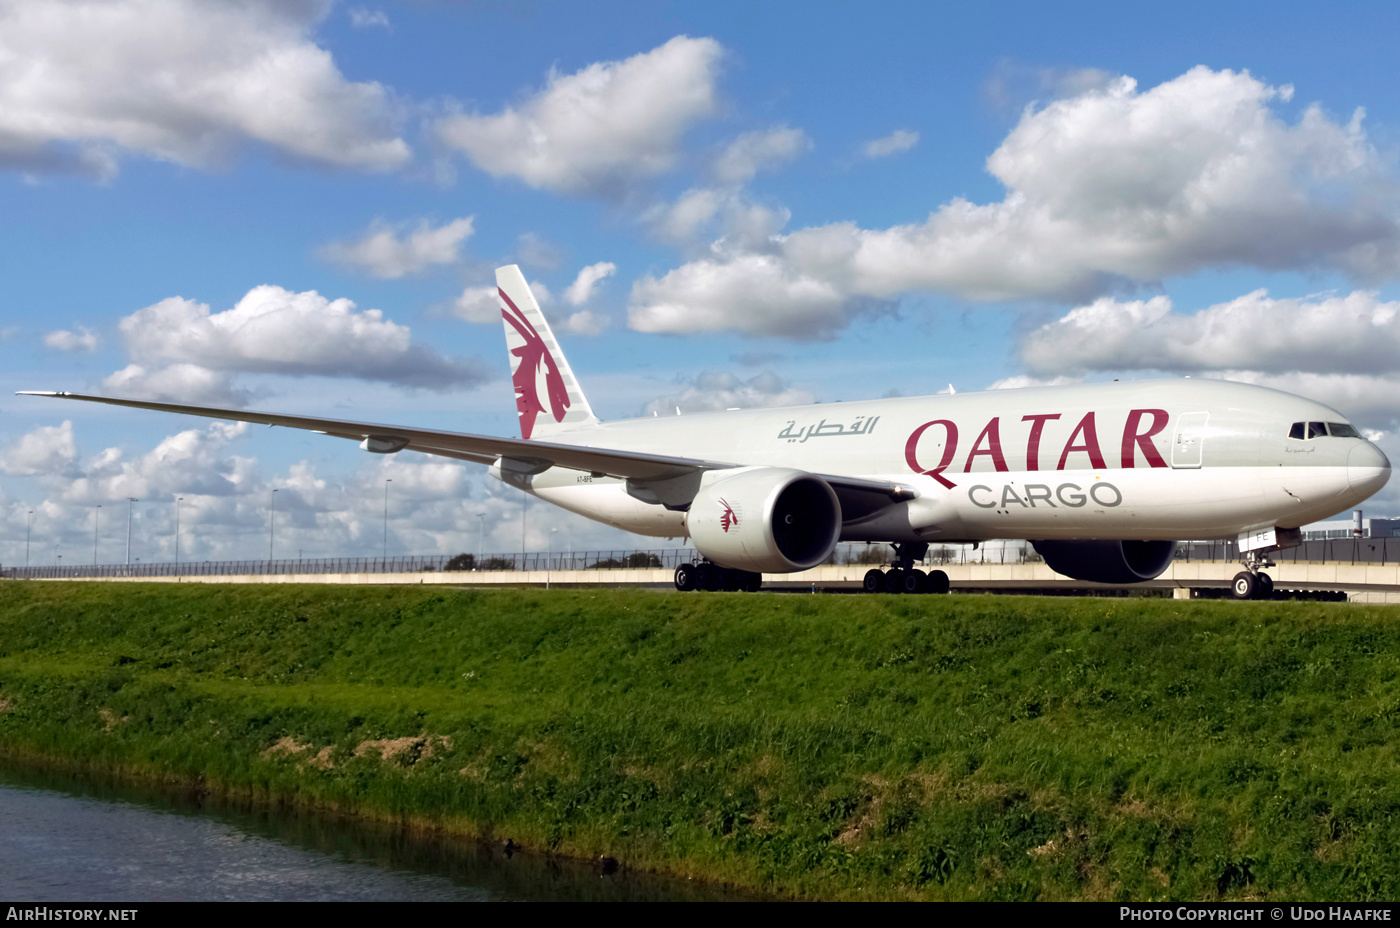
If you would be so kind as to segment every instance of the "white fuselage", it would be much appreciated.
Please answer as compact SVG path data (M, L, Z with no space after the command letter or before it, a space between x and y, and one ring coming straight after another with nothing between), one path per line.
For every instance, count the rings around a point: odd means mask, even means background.
M915 490L915 499L842 523L841 539L851 541L970 541L996 538L1140 540L1225 537L1264 527L1295 527L1342 512L1378 491L1389 477L1389 463L1379 449L1361 437L1290 438L1294 422L1346 423L1341 413L1311 400L1260 387L1220 381L1185 380L1050 387L688 415L620 421L551 436L554 442L695 458L734 465L791 467L816 474L895 480ZM593 519L643 535L685 537L687 513L633 497L623 481L555 467L531 477L495 474L550 502Z

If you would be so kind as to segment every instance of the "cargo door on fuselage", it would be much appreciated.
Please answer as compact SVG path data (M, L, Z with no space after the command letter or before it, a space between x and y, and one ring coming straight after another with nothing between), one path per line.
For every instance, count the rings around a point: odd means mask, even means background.
M1189 412L1178 415L1171 455L1171 467L1179 469L1201 468L1202 462L1203 446L1209 412Z

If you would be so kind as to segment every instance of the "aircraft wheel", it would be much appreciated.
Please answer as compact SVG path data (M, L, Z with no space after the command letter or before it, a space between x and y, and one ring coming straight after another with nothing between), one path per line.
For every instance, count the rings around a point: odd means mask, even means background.
M696 579L696 567L692 564L687 563L679 566L675 571L674 580L677 590L681 592L688 592L693 591L697 588Z
M883 592L885 580L885 575L883 571L879 569L870 569L865 575L863 581L863 591L867 593L872 593Z
M884 591L887 593L899 593L903 592L904 586L904 578L905 572L899 568L893 568L885 573L884 582Z
M745 572L745 581L741 588L746 592L756 592L760 590L762 586L762 574L758 572Z
M715 589L715 578L716 568L709 564L703 563L695 566L695 589L700 590L711 591Z
M948 594L950 587L950 583L948 575L943 570L934 570L929 573L927 579L926 591L935 594Z
M728 592L738 591L742 589L746 581L745 572L740 570L729 568L722 568L720 574L720 581L717 585L718 588Z
M912 569L904 573L902 587L902 591L907 594L918 594L926 592L927 588L927 582L926 575L922 570L916 569Z
M1235 575L1232 585L1233 596L1237 599L1245 600L1254 598L1259 588L1258 581L1253 573L1247 571L1243 571Z
M1262 572L1257 575L1257 579L1259 588L1256 594L1256 598L1263 599L1272 599L1274 586L1272 578L1267 574Z

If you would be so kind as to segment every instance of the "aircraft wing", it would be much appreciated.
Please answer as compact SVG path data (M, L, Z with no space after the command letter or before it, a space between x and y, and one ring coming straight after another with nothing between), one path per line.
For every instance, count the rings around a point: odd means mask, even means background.
M647 480L665 479L700 470L720 469L736 466L731 463L547 442L314 417L145 401L65 392L23 391L18 394L102 403L119 406L301 429L354 441L378 443L387 450L412 450L490 465L500 456L526 465L545 464L614 477Z
M532 440L505 438L391 425L264 412L226 409L51 391L20 391L19 395L42 396L299 429L376 445L385 451L411 450L489 465L503 457L516 464L515 469L554 466L600 475L642 481L663 480L705 470L726 469L742 465L734 463ZM916 494L904 484L855 477L820 474L839 495L849 518L858 518L884 506L910 499Z

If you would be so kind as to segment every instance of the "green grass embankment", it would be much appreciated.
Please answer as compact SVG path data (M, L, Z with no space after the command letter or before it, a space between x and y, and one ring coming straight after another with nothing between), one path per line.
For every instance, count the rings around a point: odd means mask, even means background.
M633 866L817 897L1040 898L1400 898L1400 794L1395 741L1400 708L1400 627L1395 609L1325 604L1001 597L669 595L650 592L30 583L0 583L0 750L354 810L585 857L605 853Z

